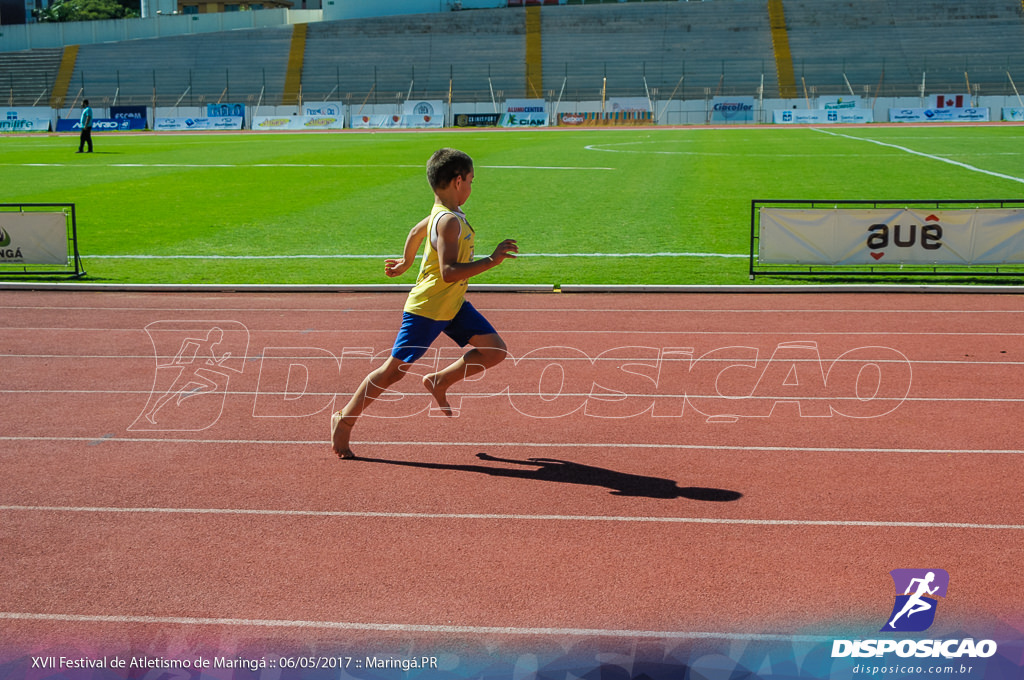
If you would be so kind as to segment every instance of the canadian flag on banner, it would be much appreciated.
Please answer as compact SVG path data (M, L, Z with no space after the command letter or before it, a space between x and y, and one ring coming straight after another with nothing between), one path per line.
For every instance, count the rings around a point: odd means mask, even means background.
M965 105L970 106L970 95L959 95L936 95L935 104L935 108L963 108Z

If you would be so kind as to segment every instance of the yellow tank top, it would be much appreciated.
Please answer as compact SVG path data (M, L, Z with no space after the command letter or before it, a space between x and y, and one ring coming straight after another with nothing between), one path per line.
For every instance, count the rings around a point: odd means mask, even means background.
M471 262L474 256L475 233L462 211L452 211L439 204L435 204L431 213L421 264L416 284L410 292L403 311L436 320L451 320L462 306L468 283L465 279L449 283L442 279L438 252L432 241L440 238L437 232L437 225L443 216L450 214L458 218L460 225L460 230L457 263Z

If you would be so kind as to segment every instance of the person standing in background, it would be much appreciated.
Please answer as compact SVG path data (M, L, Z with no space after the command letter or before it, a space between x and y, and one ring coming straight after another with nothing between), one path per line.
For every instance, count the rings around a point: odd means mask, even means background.
M93 121L93 112L87 99L83 101L83 108L80 119L80 141L78 153L82 153L87 144L89 153L93 152L93 143L91 137L91 132Z

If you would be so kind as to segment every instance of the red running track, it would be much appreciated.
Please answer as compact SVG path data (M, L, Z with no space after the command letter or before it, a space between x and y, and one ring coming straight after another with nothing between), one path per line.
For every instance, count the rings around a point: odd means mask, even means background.
M353 435L358 460L337 460L328 446L328 420L393 339L403 297L393 294L208 294L10 292L3 294L0 527L0 620L9 645L30 650L41 639L89 648L124 645L172 652L200 642L228 648L253 643L327 645L355 639L448 641L529 640L532 645L576 636L693 637L836 635L839 630L878 631L893 605L892 568L943 568L952 576L933 635L973 626L1024 630L1024 577L1019 567L1024 524L1020 508L1024 406L1024 299L1015 295L887 294L628 295L476 294L471 297L507 339L511 359L457 390L458 417L439 416L411 376L361 421ZM424 363L455 358L459 350L443 339Z

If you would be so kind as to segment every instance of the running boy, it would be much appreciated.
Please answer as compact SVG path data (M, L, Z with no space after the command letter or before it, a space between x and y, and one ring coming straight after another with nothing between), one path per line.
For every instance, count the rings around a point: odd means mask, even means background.
M490 323L464 298L468 279L492 268L519 252L514 239L503 240L489 257L473 260L475 233L461 209L471 193L474 171L472 159L461 151L445 148L434 153L427 163L427 179L434 193L435 203L430 215L412 228L407 238L402 258L385 260L385 274L390 277L399 276L411 267L421 243L426 243L416 284L410 292L404 308L403 321L388 360L365 378L346 406L331 417L332 447L340 458L354 458L350 445L351 429L362 411L388 388L403 377L408 367L423 356L430 345L443 332L461 346L470 345L474 348L441 371L422 377L423 385L446 415L453 415L446 393L454 383L499 364L506 356L506 345Z

